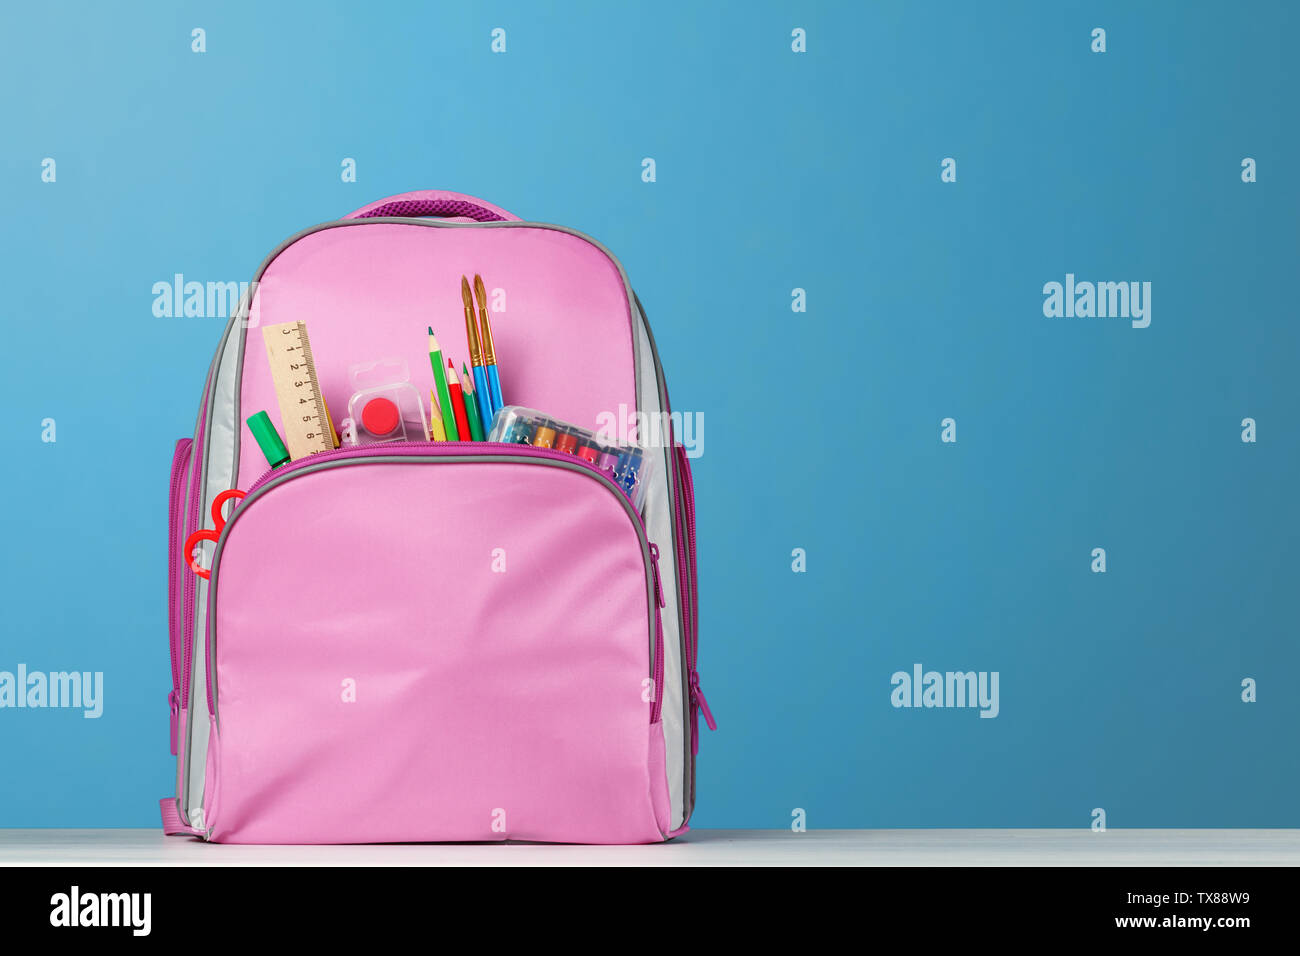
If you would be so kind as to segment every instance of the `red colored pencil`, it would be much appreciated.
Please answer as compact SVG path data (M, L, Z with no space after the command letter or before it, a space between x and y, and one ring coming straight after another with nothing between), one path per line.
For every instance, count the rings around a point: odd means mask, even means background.
M465 407L463 394L456 371L452 362L448 359L448 370L447 377L448 389L453 407L458 430L464 441L471 440L471 433Z

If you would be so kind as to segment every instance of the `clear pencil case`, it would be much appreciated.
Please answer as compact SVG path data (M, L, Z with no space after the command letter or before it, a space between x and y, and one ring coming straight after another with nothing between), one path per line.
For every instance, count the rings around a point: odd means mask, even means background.
M407 364L399 359L385 359L351 366L349 370L349 380L354 390L348 404L348 417L341 422L340 434L344 444L358 445L400 441L427 441L428 429L420 394L410 382Z
M627 495L637 509L641 510L653 467L653 458L638 447L610 441L600 435L532 409L516 406L505 406L495 416L487 441L530 445L566 453L586 461L607 474Z

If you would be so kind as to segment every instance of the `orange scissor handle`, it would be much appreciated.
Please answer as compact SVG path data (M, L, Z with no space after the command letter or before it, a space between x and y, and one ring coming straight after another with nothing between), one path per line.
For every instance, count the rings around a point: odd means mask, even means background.
M211 507L211 513L216 529L202 529L194 532L186 540L184 550L186 563L195 574L207 581L210 577L210 571L198 564L198 547L202 541L212 541L215 545L225 525L224 507L227 501L245 498L245 492L235 489L222 491L214 500Z

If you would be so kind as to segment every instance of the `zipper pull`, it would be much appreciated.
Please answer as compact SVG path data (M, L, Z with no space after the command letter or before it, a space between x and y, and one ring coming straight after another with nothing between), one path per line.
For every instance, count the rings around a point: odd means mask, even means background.
M659 608L666 608L666 603L661 584L659 568L659 550L656 544L650 542L649 549L654 562L653 569L654 581Z
M173 755L177 754L178 738L178 718L180 709L179 702L179 698L175 690L171 690L168 697L170 720L170 748Z
M700 687L698 671L691 671L689 685L690 683L691 700L694 705L699 707L710 730L716 732L717 726L706 699Z

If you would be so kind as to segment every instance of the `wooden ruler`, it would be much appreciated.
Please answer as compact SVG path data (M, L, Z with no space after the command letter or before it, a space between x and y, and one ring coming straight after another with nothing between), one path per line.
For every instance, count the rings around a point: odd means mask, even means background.
M333 449L332 426L317 377L305 323L297 322L263 327L263 336L280 410L285 443L293 461L314 453Z

